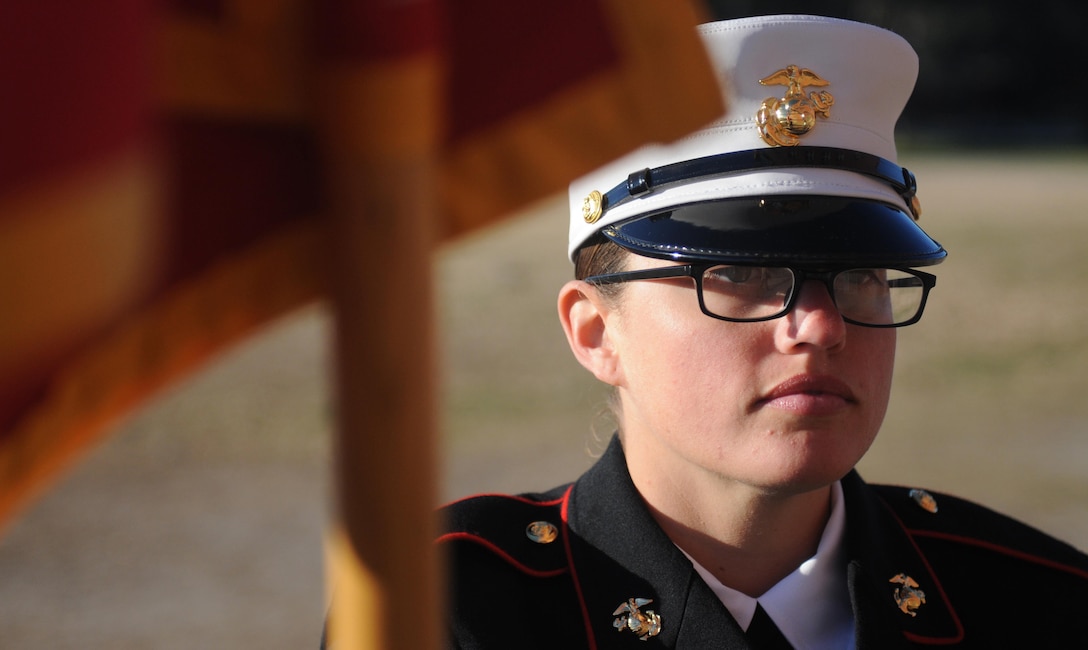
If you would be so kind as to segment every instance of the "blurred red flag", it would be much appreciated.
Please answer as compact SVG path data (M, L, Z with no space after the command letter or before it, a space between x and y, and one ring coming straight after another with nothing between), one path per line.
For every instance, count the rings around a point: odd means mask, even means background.
M506 0L101 0L91 3L50 0L11 0L0 5L0 402L0 528L68 465L140 403L274 317L328 295L338 316L339 392L354 397L341 406L338 455L340 515L333 539L333 569L346 572L344 646L383 645L393 629L403 647L429 646L436 634L404 635L411 621L388 619L389 608L414 617L410 599L427 590L427 514L433 505L433 388L429 262L434 244L494 221L510 211L563 188L570 179L645 142L673 140L721 114L720 93L693 27L701 16L682 0L559 0L531 6ZM361 504L380 489L400 500L375 513ZM396 472L410 461L415 475ZM366 525L383 535L366 539ZM365 610L382 623L366 624Z
M429 257L431 244L492 222L511 210L563 188L570 179L647 141L675 140L721 113L719 89L693 29L699 12L680 0L559 0L532 6L505 0L319 0L101 0L91 3L56 0L11 0L0 4L0 361L0 526L85 449L148 397L280 314L326 295L345 268L330 262L329 220L341 219L363 251L386 246L388 221L401 203L423 200L432 231L397 254Z

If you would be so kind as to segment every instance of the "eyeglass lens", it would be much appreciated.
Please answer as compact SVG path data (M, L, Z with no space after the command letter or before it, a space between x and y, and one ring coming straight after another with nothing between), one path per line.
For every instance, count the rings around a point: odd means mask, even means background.
M843 318L863 324L890 325L905 323L915 318L921 306L925 292L922 280L909 272L895 269L872 268L847 270L829 274L810 274L816 279L833 278L828 287ZM707 268L701 278L703 308L710 313L730 319L754 320L774 317L783 313L790 304L798 279L790 268L718 265ZM800 281L806 279L806 274L801 274Z

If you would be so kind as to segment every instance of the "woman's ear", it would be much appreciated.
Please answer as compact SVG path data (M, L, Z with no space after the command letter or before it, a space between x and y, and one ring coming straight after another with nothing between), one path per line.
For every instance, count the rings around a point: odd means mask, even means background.
M574 280L565 284L560 291L558 299L558 311L560 320L571 350L578 362L601 381L612 386L620 386L623 382L622 366L609 329L610 316L614 315L615 307L609 304L596 288L584 281Z

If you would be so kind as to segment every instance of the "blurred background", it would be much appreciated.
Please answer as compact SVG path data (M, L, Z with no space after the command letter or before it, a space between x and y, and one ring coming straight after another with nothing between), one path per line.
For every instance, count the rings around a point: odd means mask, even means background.
M1083 300L1088 272L1088 128L1080 118L1086 86L1064 70L1077 59L1073 2L1039 2L1013 13L975 2L866 2L711 2L718 17L801 10L866 20L901 32L920 52L923 67L917 91L902 121L900 162L918 174L924 228L950 251L923 321L900 332L895 391L883 431L859 469L869 481L925 486L983 502L1088 549L1088 400L1084 398L1088 357L1088 301ZM326 604L321 540L327 512L329 438L335 413L329 390L329 314L320 304L285 318L138 413L0 537L0 648L316 648ZM603 448L613 426L605 414L606 391L571 359L555 316L554 294L567 277L565 200L560 197L442 250L436 264L443 359L444 501L479 491L540 490L577 477Z

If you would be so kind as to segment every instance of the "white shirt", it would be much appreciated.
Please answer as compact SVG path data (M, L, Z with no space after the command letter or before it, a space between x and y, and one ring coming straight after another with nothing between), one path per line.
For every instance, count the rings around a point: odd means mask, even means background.
M689 556L697 572L730 612L743 629L747 630L753 618L757 601L761 605L790 643L798 650L852 650L854 646L854 619L847 585L842 546L845 527L845 510L842 486L836 481L831 489L831 513L814 555L757 599L724 585L707 570Z

